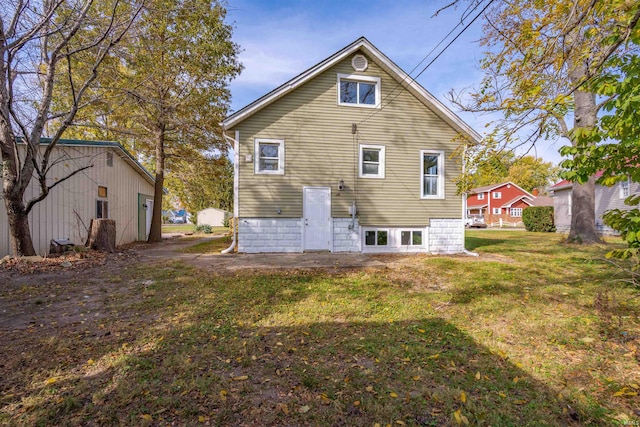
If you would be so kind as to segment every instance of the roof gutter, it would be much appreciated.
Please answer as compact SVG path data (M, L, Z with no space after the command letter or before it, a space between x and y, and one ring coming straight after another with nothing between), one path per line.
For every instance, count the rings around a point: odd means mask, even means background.
M230 137L226 134L226 130L223 126L222 135L233 147L234 151L234 188L233 186L234 193L234 216L235 220L233 228L232 241L229 247L220 252L223 254L227 254L233 251L236 245L236 239L238 223L238 216L239 212L238 201L239 165L239 131L235 131L234 139Z

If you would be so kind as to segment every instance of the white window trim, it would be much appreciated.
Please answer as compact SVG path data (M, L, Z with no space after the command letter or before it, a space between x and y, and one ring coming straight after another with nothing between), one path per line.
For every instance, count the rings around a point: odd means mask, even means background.
M483 200L485 199L484 195L485 197L485 193L478 193L477 198L479 200Z
M502 197L502 192L496 191L498 192L492 192L492 198L495 199L501 199Z
M365 228L364 227L362 237L363 235L362 244L364 247L373 248L388 248L392 247L391 244L391 234L389 228ZM366 233L370 231L375 232L375 245L366 245ZM387 232L387 245L378 245L378 232Z
M502 213L502 208L497 207L493 207L495 208L492 208L492 215L501 215Z
M515 217L522 217L523 208L510 208L510 212L509 210L510 216ZM514 210L515 210L519 211L519 215L514 215Z
M626 180L620 182L619 185L619 198L622 199L626 199L630 194L630 180L627 176ZM625 192L625 187L623 187L623 183L626 183L626 195Z
M420 198L423 199L445 199L445 193L444 182L445 178L444 161L444 151L428 150L420 150ZM435 195L424 195L424 156L425 154L438 156L438 193Z
M362 108L381 108L381 78L379 77L367 76L355 74L345 74L337 73L337 105L344 106ZM373 105L356 103L345 103L341 102L340 91L340 84L341 80L347 80L355 82L375 83L375 102Z
M399 228L398 231L398 247L407 248L407 247L414 248L421 248L425 247L425 234L426 234L424 229L413 229ZM422 233L422 243L418 245L412 243L413 241L413 232L418 232ZM401 240L402 238L402 232L410 232L410 243L407 245L403 245Z
M259 138L254 138L254 174L281 175L285 175L285 148L283 139ZM278 154L279 152L278 161L278 169L273 171L259 170L260 166L259 147L260 143L271 144L279 144Z
M365 144L359 144L359 178L385 179L385 146ZM379 167L377 175L368 174L364 174L363 167L363 149L376 149L380 151L379 160Z

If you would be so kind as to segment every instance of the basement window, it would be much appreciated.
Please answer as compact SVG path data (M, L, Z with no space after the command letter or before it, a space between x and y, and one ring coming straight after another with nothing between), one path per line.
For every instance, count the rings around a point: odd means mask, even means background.
M422 231L412 230L407 230L405 231L401 231L401 245L406 246L422 246Z
M388 246L388 230L366 230L365 233L365 245L370 246Z

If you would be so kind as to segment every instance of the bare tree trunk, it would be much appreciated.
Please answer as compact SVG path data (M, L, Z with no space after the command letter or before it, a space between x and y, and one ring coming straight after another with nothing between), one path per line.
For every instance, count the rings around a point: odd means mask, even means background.
M165 134L163 129L156 136L156 145L155 149L156 153L156 168L155 175L154 200L152 218L148 240L149 243L154 242L160 242L162 239L162 205L164 178L164 166L165 162L164 143Z
M585 184L573 183L571 226L568 238L569 242L586 244L600 242L595 222L595 177L591 176ZM578 89L574 93L575 110L574 115L574 129L583 128L593 128L597 120L597 110L595 94ZM587 75L587 65L568 62L571 70L569 74L572 84L576 86L582 84Z
M5 195L5 206L7 211L10 233L10 239L12 248L15 254L21 256L32 256L36 255L29 227L28 215L25 211L21 196L17 200L12 196Z

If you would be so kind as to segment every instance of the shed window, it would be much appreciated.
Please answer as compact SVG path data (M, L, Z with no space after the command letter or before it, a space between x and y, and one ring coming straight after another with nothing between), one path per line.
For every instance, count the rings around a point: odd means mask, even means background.
M97 199L99 200L96 200L96 218L99 219L104 219L108 218L108 202L109 201Z
M272 139L255 139L254 146L255 170L255 174L269 174L284 175L284 140Z
M338 74L338 105L357 106L372 108L379 108L380 104L380 78L367 76Z

